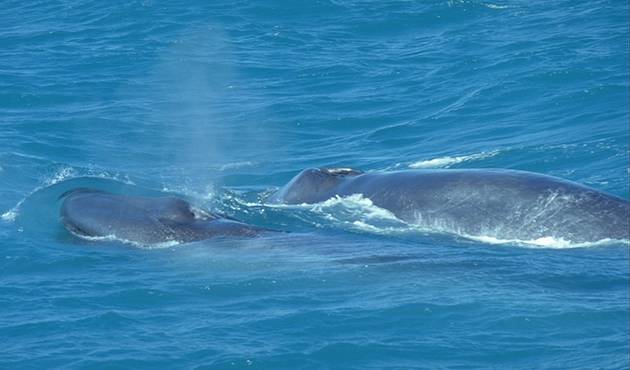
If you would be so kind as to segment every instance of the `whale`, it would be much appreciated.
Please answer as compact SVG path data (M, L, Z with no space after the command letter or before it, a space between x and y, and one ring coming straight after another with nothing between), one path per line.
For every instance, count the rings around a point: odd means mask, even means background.
M273 230L251 225L195 207L183 199L171 196L155 197L129 196L88 188L77 188L66 192L59 197L62 202L60 209L60 221L66 229L76 236L87 238L96 238L111 237L119 240L143 244L151 244L171 242L190 242L219 237L254 237Z
M527 241L549 238L575 243L584 243L610 240L627 242L630 238L629 205L627 200L574 182L551 176L526 171L499 169L444 169L408 170L384 172L365 172L353 169L309 168L301 172L265 200L270 204L309 204L321 202L336 197L343 197L359 194L368 199L376 206L391 212L396 218L424 229L467 236L490 237L502 240L514 240Z

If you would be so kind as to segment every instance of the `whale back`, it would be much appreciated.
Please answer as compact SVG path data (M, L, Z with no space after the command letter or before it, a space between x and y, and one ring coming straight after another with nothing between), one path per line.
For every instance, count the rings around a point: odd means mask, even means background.
M86 189L79 189L62 195L63 201L60 212L61 221L66 228L75 234L86 237L105 237L110 236L120 239L142 243L157 243L171 241L185 242L205 239L216 236L253 236L265 230L198 209L185 200L174 197L136 197L113 194L101 191Z
M627 240L629 232L629 208L626 200L577 183L550 176L523 171L503 170L415 170L380 174L366 175L340 189L341 196L359 192L372 200L376 206L390 210L400 219L432 229L454 232L458 234L491 236L500 239L532 240L549 237L575 242L599 241L605 239Z
M325 171L312 169L303 171L275 194L271 201L290 204L322 202L335 196L347 196L358 194L370 199L375 206L388 210L401 220L431 230L473 236L490 236L498 239L519 240L533 240L549 237L575 242L587 242L608 239L629 240L629 209L627 200L573 182L550 176L523 171L491 169L443 170L412 170L392 172L351 173L347 175L336 176Z
M305 203L313 203L330 198L335 195L336 189L347 180L363 174L364 172L348 168L310 168L302 171L297 175L286 185L273 194L268 201L272 203L298 204Z

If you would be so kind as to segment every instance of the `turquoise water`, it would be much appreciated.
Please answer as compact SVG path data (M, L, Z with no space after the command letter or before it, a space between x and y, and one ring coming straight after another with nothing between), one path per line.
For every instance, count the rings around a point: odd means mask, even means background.
M343 199L309 207L270 207L261 199L306 167L351 167L374 171L420 168L505 168L534 171L569 179L628 199L628 3L624 1L375 1L165 2L151 1L103 2L4 1L0 13L0 209L0 368L175 368L398 369L421 368L624 369L629 365L628 244L574 246L555 241L536 245L421 232L386 216L363 199ZM183 245L136 246L116 241L85 241L69 235L58 222L59 194L78 185L136 194L173 193L240 220L293 233L248 240L213 240Z

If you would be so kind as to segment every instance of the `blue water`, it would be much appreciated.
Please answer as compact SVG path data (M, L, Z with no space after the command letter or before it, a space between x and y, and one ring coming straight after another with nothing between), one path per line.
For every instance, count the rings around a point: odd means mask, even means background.
M350 369L470 368L623 369L629 364L629 249L627 244L571 246L557 241L535 244L474 239L409 229L361 199L344 199L310 207L270 207L262 198L306 167L352 167L370 171L416 168L510 168L560 176L628 199L629 86L627 1L430 0L426 1L164 1L2 1L0 16L0 368L67 368ZM210 209L244 221L293 233L248 240L212 240L182 245L141 246L115 241L84 241L71 235L58 223L59 194L79 185L137 194L174 193Z

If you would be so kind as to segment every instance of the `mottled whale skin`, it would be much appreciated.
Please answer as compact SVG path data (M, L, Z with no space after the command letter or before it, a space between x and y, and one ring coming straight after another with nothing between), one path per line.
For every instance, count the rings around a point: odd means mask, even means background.
M550 176L523 171L492 169L465 169L413 170L392 172L368 173L350 169L305 169L268 199L269 203L297 204L321 202L336 196L345 196L360 194L372 201L374 205L390 211L399 219L431 229L473 236L487 236L507 240L534 240L550 237L575 243L594 242L608 239L628 241L629 237L629 205L627 200L569 181Z
M175 197L143 197L119 195L92 189L79 188L67 192L60 197L63 201L60 211L61 223L73 234L86 237L114 237L118 239L144 244L151 244L169 242L189 242L224 236L253 237L269 230L250 225L195 208L185 200Z

